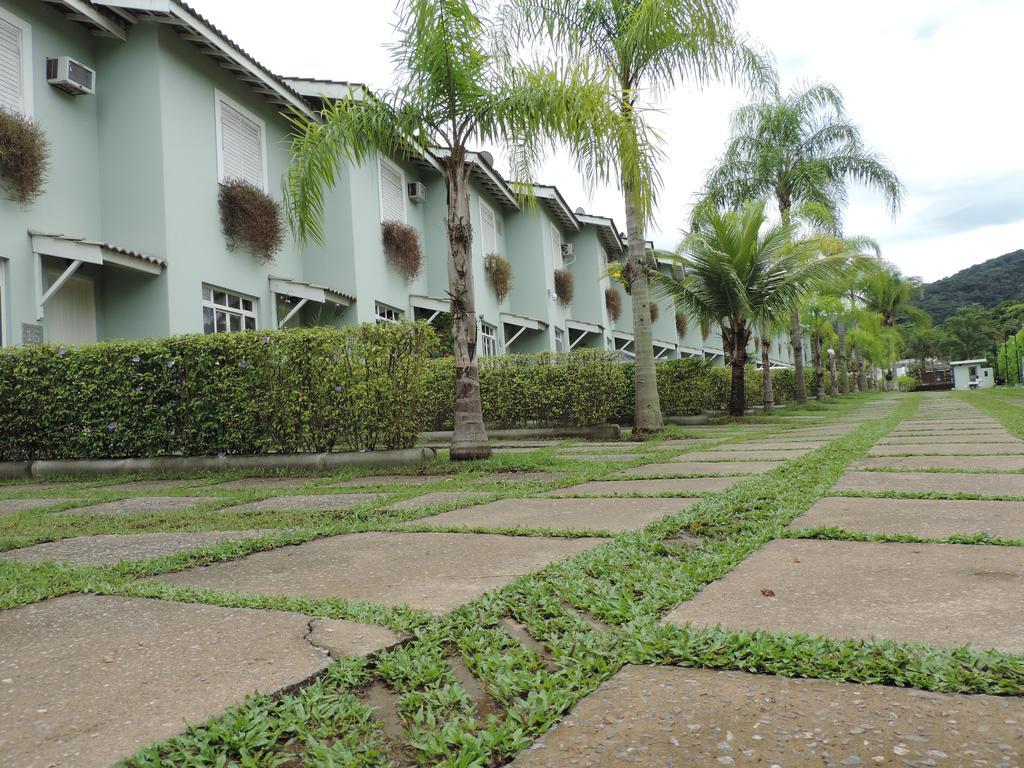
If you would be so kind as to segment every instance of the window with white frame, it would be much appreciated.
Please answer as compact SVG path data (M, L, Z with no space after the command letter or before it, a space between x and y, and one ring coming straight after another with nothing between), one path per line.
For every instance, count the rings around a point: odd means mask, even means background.
M480 331L481 340L480 345L481 354L485 356L494 356L498 354L497 331L496 327L487 323L481 322Z
M247 110L218 91L216 95L216 110L219 182L223 183L232 180L241 180L249 183L264 191L268 191L266 131L264 122Z
M403 318L404 314L401 310L379 302L375 302L375 317L377 323L395 323L400 322Z
M553 262L556 268L560 268L564 267L562 253L562 241L561 234L558 228L552 224L550 228L550 232Z
M481 200L480 205L481 234L482 252L485 256L493 253L497 253L497 239L496 218L494 210Z
M256 318L255 299L207 285L203 285L202 293L203 326L205 334L233 332L256 329L257 325Z
M405 178L402 169L393 162L382 156L380 156L380 197L381 221L396 221L405 223L406 219L405 202L406 198L405 189Z
M32 114L31 25L0 7L0 108L29 116Z
M565 352L565 340L564 331L560 328L554 328L555 352Z

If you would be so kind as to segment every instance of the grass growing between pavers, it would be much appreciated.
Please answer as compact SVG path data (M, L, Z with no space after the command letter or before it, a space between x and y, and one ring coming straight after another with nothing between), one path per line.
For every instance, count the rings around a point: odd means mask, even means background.
M277 698L259 696L167 743L148 748L126 764L134 768L176 765L384 766L409 757L422 765L485 766L503 763L551 726L568 708L627 663L665 663L912 686L928 690L1024 694L1024 663L1020 658L970 649L941 650L907 644L826 640L804 637L662 626L660 616L730 570L761 545L785 534L785 526L828 492L848 463L863 456L879 437L915 409L918 397L905 397L892 415L867 419L853 432L763 475L744 478L727 492L704 495L689 509L503 587L443 617L349 601L267 597L180 587L139 579L347 530L381 530L471 503L449 504L384 515L381 503L356 511L323 516L315 528L301 511L268 515L259 527L298 528L258 540L227 543L195 552L105 568L0 565L0 586L8 567L20 574L9 582L41 599L50 583L66 589L286 610L380 624L412 632L412 641L368 660L340 660L320 679L298 692ZM652 440L634 463L571 462L549 450L500 458L499 466L567 472L566 478L553 483L493 485L497 497L511 498L607 477L608 473L681 455L679 446L663 450ZM381 718L372 716L366 692L383 684L397 702L405 739L400 751L385 736ZM457 655L484 685L497 710L472 697L449 660ZM465 469L428 490L481 490L472 480L492 467ZM544 648L541 652L514 639L501 625L504 617L515 617ZM517 535L579 535L594 532L509 529ZM387 504L426 492L421 487L389 493ZM729 442L752 439L765 432L751 430L724 438ZM823 416L849 410L849 400L838 406L824 406ZM240 527L219 514L214 523L224 529Z
M967 534L958 534L945 537L927 537L910 534L867 533L851 531L836 527L817 527L785 532L785 538L870 542L899 543L964 544L981 545L1010 546L1024 546L1024 540L996 537L985 533Z

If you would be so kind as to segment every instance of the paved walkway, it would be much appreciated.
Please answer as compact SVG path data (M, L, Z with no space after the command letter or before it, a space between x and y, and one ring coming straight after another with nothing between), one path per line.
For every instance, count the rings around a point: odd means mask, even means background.
M88 566L216 551L216 557L150 579L155 588L199 589L219 606L122 596L67 595L0 612L0 766L99 768L237 703L253 690L276 694L319 675L335 657L373 654L407 639L405 635L373 624L317 618L317 599L386 612L408 606L429 620L558 561L577 556L795 459L891 412L899 398L872 400L855 413L829 420L789 418L788 427L694 428L698 437L650 446L634 443L515 446L516 450L552 449L585 470L537 465L469 477L388 475L343 479L319 477L105 481L0 486L0 522L13 530L38 530L39 542L0 553L0 560L29 564L49 560ZM679 668L626 667L515 761L514 765L988 765L1018 765L1024 715L1019 700L921 694L917 692ZM787 539L772 542L664 618L668 621L856 638L874 636L946 646L964 642L1023 654L1024 548ZM960 401L936 395L843 477L834 492L793 523L792 532L829 528L876 536L1024 538L1015 464L1024 457L1024 448L997 423ZM244 554L283 524L319 526L365 518L372 528ZM362 694L394 745L404 738L396 694L379 682ZM502 712L492 693L457 654L446 661L479 712ZM932 473L960 455L935 449L949 444L1001 450L981 454L971 473ZM500 627L554 671L549 652L519 623L506 618ZM238 604L274 605L287 597L299 610L245 609ZM993 497L968 501L935 498L936 491ZM389 755L402 766L411 758L399 745ZM971 748L971 762L949 762Z
M977 409L948 395L931 395L912 418L905 420L841 478L833 492L789 525L792 532L812 536L814 530L878 537L881 541L834 541L809 538L775 540L753 554L727 575L666 615L665 623L816 635L839 639L885 639L951 648L964 644L1024 655L1024 547L885 541L886 536L930 539L982 535L1024 541L1024 502L1002 498L1024 495L1024 476L1017 474L1024 459L1024 445ZM1024 699L925 693L912 690L715 671L661 667L626 667L582 702L560 723L512 763L521 768L573 765L612 767L632 765L665 766L1024 766ZM961 499L962 494L991 498Z

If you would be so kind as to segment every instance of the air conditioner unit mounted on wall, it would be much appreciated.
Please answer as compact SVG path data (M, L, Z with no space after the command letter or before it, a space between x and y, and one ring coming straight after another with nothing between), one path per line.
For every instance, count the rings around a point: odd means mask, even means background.
M64 56L55 58L48 58L46 64L47 83L72 95L91 95L95 93L96 81L96 71L69 57Z
M409 199L416 203L425 203L426 199L426 189L423 183L417 181L408 183L407 188Z
M572 244L563 242L561 245L561 251L562 257L564 262L569 263L573 260L574 254L574 249Z

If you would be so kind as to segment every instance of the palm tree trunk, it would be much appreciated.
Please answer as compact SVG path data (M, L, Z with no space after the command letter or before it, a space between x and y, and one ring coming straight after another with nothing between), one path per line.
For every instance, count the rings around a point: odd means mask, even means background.
M846 325L844 319L840 317L837 323L838 345L839 381L840 392L845 395L850 393L850 387L849 364L847 353Z
M734 417L741 417L745 415L746 406L745 401L745 365L747 357L747 344L749 340L749 336L741 322L732 326L736 329L728 333L728 339L730 347L729 354L731 365L731 380L729 414ZM727 335L723 328L723 336Z
M835 397L839 395L839 383L837 369L837 356L834 351L829 356L831 380L830 391L831 396Z
M803 341L799 311L795 306L791 311L791 320L790 333L793 352L793 359L795 380L794 385L794 399L799 404L805 404L807 400L803 353Z
M465 151L457 147L446 161L448 202L447 223L449 245L448 276L453 328L456 399L454 418L454 433L450 454L453 460L485 459L492 454L482 416L482 405L478 366L477 329L471 250L472 231L470 224L468 174L465 164Z
M858 364L858 375L859 389L862 393L868 390L867 370L866 372L867 364L862 351L860 352Z
M824 374L821 345L822 341L820 333L814 333L812 340L812 355L814 368L815 396L817 400L821 401L825 400Z
M633 434L639 437L655 434L663 430L664 426L657 386L650 307L650 296L647 260L636 198L629 186L624 184L626 222L628 249L626 271L630 284L633 312L635 364L634 368L635 414Z
M770 352L771 339L765 338L761 338L761 353L763 380L763 402L765 415L772 413L774 404L769 354Z

